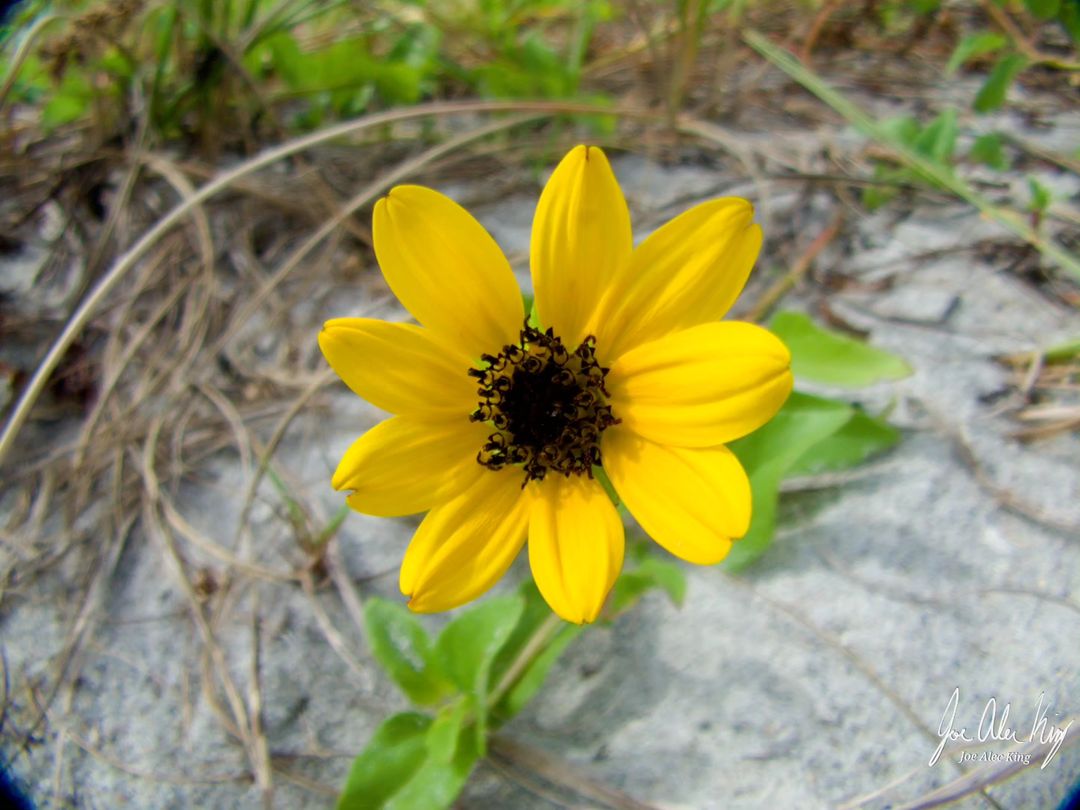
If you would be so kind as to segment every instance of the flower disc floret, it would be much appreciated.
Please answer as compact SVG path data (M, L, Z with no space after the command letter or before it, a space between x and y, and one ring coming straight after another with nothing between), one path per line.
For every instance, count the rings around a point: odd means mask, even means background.
M477 454L479 464L495 472L511 465L520 465L524 473L523 488L531 480L542 481L549 470L567 476L584 474L592 479L594 466L602 464L600 437L604 430L618 422L606 400L609 395L604 380L609 370L597 362L595 337L588 335L573 352L569 352L551 327L543 332L526 322L518 343L506 345L498 355L483 354L483 368L470 368L467 373L479 381L479 405L470 416L470 421L488 423L495 428Z

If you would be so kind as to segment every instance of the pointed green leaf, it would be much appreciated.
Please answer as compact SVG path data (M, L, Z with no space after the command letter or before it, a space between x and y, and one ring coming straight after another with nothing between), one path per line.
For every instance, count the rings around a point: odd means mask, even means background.
M426 734L426 743L429 759L440 764L447 764L452 761L456 752L461 732L473 703L472 699L465 696L444 709L436 716Z
M942 112L929 124L922 131L914 142L914 148L927 157L941 164L949 164L955 147L957 127L957 117L955 108L950 107Z
M430 705L439 701L453 690L438 668L430 640L417 618L401 605L374 597L366 603L364 614L365 629L373 655L412 702L421 705Z
M482 755L471 729L461 729L452 759L448 762L440 762L430 758L425 761L408 782L383 805L384 810L443 810L452 806L460 793L477 761Z
M961 66L969 60L997 51L1004 47L1009 42L1005 36L997 32L984 31L965 36L957 45L946 66L946 74L952 75Z
M978 112L987 112L1000 108L1005 102L1008 89L1017 74L1027 66L1028 62L1026 57L1018 53L1011 53L999 59L992 70L986 81L980 89L973 104L974 109Z
M855 466L895 445L900 437L900 432L880 418L869 415L857 409L851 417L840 429L811 447L789 471L788 475L810 475L841 470Z
M414 713L397 714L383 723L360 756L354 762L344 789L338 801L337 810L444 810L453 804L480 755L475 735L466 724L472 700L463 700L442 712L434 722L427 716Z
M777 415L767 424L752 434L729 445L749 474L753 500L753 515L748 533L736 542L723 564L728 570L740 570L758 558L771 543L775 527L780 483L784 477L809 450L841 429L853 417L853 408L845 403L800 393L794 392Z
M900 358L892 354L836 332L817 327L806 314L785 310L774 317L769 327L790 349L792 356L792 370L796 376L823 383L846 387L862 387L882 381L903 378L911 373L911 368Z
M427 755L425 736L431 725L431 718L417 713L401 713L388 718L375 733L364 750L354 761L337 804L337 810L375 810L384 806L385 802L405 785L423 765Z
M1046 211L1052 200L1052 194L1049 189L1033 177L1029 176L1027 180L1030 193L1030 200L1028 205L1028 209L1033 212L1041 213Z

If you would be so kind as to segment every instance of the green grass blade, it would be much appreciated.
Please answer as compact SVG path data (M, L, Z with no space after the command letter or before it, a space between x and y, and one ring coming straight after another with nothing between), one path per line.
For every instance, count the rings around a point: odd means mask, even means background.
M857 105L802 64L790 53L754 31L746 31L742 37L757 52L831 107L863 134L889 147L901 161L976 208L986 217L1009 230L1034 247L1046 258L1080 279L1080 257L1043 238L1030 227L1020 213L996 206L977 192L946 165L935 162L892 136L882 124L871 117Z

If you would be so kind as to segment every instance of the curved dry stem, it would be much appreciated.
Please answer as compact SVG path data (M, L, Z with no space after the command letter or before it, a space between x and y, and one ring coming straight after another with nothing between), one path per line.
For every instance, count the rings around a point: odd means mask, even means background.
M552 102L439 102L400 110L393 110L332 126L270 149L224 173L202 187L163 217L117 260L85 297L68 320L16 403L0 437L0 464L10 450L18 433L64 354L86 324L91 314L139 258L179 221L190 214L197 205L226 189L238 180L285 157L329 141L366 130L416 118L472 113L529 113L539 116L563 114L600 114L655 119L656 112L611 108L593 104Z
M240 327L255 313L269 294L328 236L356 211L371 202L381 193L440 157L468 143L534 119L536 116L520 116L512 119L493 123L462 134L432 148L405 162L367 186L341 207L337 214L296 249L250 299L225 328L210 351L211 357L222 351ZM333 375L324 375L314 380L291 407L275 430L247 488L239 522L238 535L246 526L256 491L269 464L269 460L291 422L314 393L331 379Z

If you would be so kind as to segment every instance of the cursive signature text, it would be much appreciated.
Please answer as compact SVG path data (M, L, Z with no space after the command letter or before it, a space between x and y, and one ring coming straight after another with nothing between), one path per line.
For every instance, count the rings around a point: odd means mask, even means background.
M996 698L991 697L985 705L977 729L972 734L966 726L956 726L956 715L959 703L960 691L957 686L950 697L940 722L937 733L940 741L929 761L931 767L938 761L948 742L983 743L991 740L1021 744L1032 743L1050 746L1047 754L1040 767L1045 768L1056 755L1063 743L1072 725L1072 720L1060 727L1049 722L1046 717L1051 705L1045 701L1045 693L1040 693L1031 727L1027 734L1019 736L1009 722L1011 703L1006 703L1000 709Z

